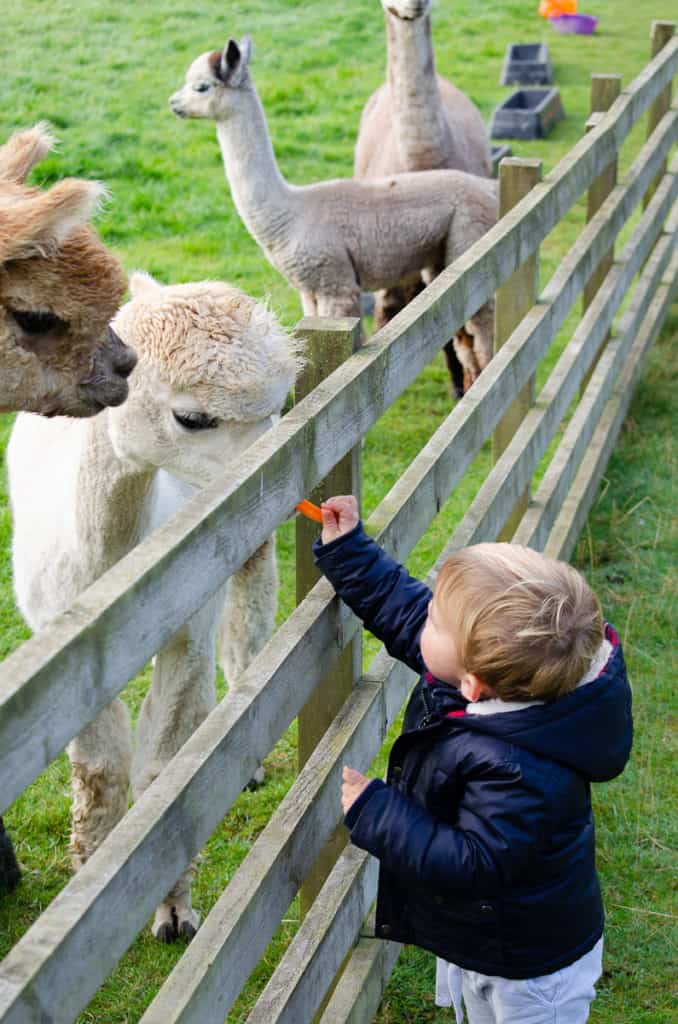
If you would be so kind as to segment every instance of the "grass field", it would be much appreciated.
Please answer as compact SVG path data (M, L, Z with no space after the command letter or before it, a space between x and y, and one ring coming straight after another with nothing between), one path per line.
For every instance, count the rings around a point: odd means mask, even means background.
M0 138L41 118L51 121L61 139L61 148L38 168L33 179L46 184L66 174L102 178L113 194L98 227L128 269L146 269L165 282L223 277L256 296L267 295L285 323L293 325L301 313L297 296L267 262L234 212L211 123L177 121L168 111L167 98L180 84L187 66L198 54L252 31L255 50L253 74L263 100L281 169L295 184L350 174L360 109L384 75L384 23L378 0L355 0L344 6L313 0L238 0L226 6L207 0L196 9L149 0L143 5L95 0L8 0L0 40ZM622 779L596 790L600 869L608 915L604 976L591 1017L592 1024L665 1024L676 1019L676 829L676 626L676 476L678 311L674 308L641 384L574 559L601 595L605 613L621 633L634 686L636 739L632 760ZM541 157L546 174L581 135L587 114L590 72L620 72L627 84L648 60L650 19L676 17L675 0L655 0L650 4L603 0L584 7L601 18L595 37L557 36L535 13L537 2L440 0L433 14L437 67L471 96L486 118L508 91L497 84L507 42L548 41L567 117L546 141L512 144L515 154ZM24 882L11 897L0 896L0 956L6 953L68 880L68 769L62 755L5 815L24 869ZM364 510L370 513L449 410L446 370L438 357L371 432L364 450ZM260 792L244 793L208 844L195 886L195 905L206 914L294 778L295 736L293 728L268 758L268 780ZM182 949L157 945L146 928L79 1021L116 1024L138 1021ZM382 1024L418 1024L451 1020L450 1012L433 1007L433 957L408 948L395 971L377 1020ZM424 573L477 490L490 462L484 450L407 563L415 573ZM28 635L13 603L9 557L11 529L3 470L0 479L0 658L8 654ZM227 1020L242 1022L294 930L298 911L293 905L261 964ZM541 281L545 282L584 221L581 201L542 246ZM279 530L281 576L280 619L288 615L294 600L293 531L289 523ZM542 380L577 318L573 312L539 373ZM144 675L127 687L126 698L137 709L147 681ZM638 128L621 154L622 169L635 154L644 129ZM0 416L0 448L3 452L12 418Z

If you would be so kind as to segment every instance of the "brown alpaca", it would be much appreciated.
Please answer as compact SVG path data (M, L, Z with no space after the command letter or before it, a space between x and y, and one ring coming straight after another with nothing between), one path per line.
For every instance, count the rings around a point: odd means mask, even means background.
M109 323L118 308L127 282L118 262L86 224L107 192L100 183L68 178L45 190L24 185L31 168L48 153L54 140L44 125L36 125L33 129L13 136L0 150L0 411L22 410L48 415L91 416L106 406L122 404L128 393L127 379L136 362L135 354L111 331Z
M0 412L23 410L48 415L92 416L105 406L123 403L128 393L127 377L136 363L135 353L121 342L108 326L127 284L118 262L84 223L97 207L106 190L96 182L64 180L46 192L23 185L31 169L51 149L54 139L43 124L32 129L15 135L0 150ZM0 816L0 890L14 888L21 875L12 845Z

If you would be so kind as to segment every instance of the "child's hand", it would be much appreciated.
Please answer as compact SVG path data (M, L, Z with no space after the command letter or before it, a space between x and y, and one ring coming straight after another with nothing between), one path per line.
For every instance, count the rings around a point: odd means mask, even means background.
M351 806L369 784L371 780L365 777L359 772L344 765L342 775L343 779L341 800L343 813L346 814Z
M357 499L352 495L332 497L321 503L323 528L321 534L321 541L324 545L342 536L355 527L359 521L359 513Z

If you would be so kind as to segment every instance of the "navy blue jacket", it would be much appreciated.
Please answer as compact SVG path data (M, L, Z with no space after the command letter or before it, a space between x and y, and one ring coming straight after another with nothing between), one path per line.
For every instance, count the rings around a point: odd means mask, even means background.
M518 980L550 973L575 961L594 946L603 932L604 914L595 863L595 842L589 783L609 780L623 771L632 743L631 697L621 647L613 628L605 627L613 652L596 680L555 701L516 711L482 715L465 714L467 703L456 689L430 676L422 660L419 641L432 592L384 553L359 527L327 545L315 544L316 562L340 595L393 655L421 674L406 709L402 733L391 749L386 783L374 779L349 810L345 820L353 843L379 858L380 870L376 920L376 936L418 945L466 969Z

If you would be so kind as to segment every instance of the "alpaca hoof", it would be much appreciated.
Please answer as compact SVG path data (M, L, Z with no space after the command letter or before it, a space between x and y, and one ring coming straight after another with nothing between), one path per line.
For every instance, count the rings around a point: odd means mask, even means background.
M260 765L256 770L247 785L246 788L251 791L256 791L264 781L265 777L265 769Z
M3 830L0 836L0 891L4 890L9 892L13 890L20 880L21 876L20 869L9 837Z
M154 932L155 937L161 942L168 944L174 942L177 937L177 932L173 923L166 922L158 927Z
M11 839L5 829L2 818L0 816L0 891L4 889L10 892L18 884L21 874Z
M464 387L462 386L455 385L453 389L453 396L455 400L459 400L464 397Z
M179 936L188 940L192 939L196 933L197 929L190 921L186 920L181 922L179 929Z
M180 937L190 939L194 936L200 923L200 915L190 907L190 903L183 900L178 904L164 902L158 907L152 927L152 932L155 938L164 943L172 943Z
M191 940L197 932L200 922L200 915L191 908L185 907L179 910L175 917L175 921L178 937Z

